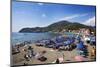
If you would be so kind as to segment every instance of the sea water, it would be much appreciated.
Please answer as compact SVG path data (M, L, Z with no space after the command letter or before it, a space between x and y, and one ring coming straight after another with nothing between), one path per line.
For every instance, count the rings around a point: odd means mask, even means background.
M59 36L59 34L51 33L46 32L44 33L22 33L12 32L11 37L11 43L14 45L18 43L21 43L25 41L30 41L34 43L36 41L44 39L50 39L56 36Z
M25 41L30 41L34 43L35 42L39 40L45 39L49 39L59 36L61 34L47 32L41 33L24 33L12 32L11 35L11 44L13 45L24 42ZM69 35L70 37L73 36L72 33L67 33L69 32L66 33L68 37Z

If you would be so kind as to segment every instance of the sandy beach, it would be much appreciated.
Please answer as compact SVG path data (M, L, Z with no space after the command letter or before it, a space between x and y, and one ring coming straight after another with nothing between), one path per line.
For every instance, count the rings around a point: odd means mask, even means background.
M41 61L36 58L32 58L28 61L25 60L24 56L27 52L23 50L28 48L26 47L28 46L24 46L19 48L20 52L21 53L14 54L11 56L15 59L11 59L14 61L12 61L13 63L11 64L16 65L21 65L28 64L26 65L34 64L32 65L36 64L34 65L39 64L51 64L56 62L54 61L58 58L63 58L63 62L60 63L74 62L76 62L75 58L74 57L78 55L77 53L77 49L75 49L71 51L63 51L65 50L59 51L56 49L55 50L51 48L48 48L40 46L36 46L35 44L31 44L32 47L36 54L37 53L42 53L40 52L45 51L47 52L42 55L44 56L48 59L45 61ZM90 53L92 46L91 47L88 43L88 54L89 54L86 59L86 61L95 61L95 59L91 59L91 55L90 57L91 54Z

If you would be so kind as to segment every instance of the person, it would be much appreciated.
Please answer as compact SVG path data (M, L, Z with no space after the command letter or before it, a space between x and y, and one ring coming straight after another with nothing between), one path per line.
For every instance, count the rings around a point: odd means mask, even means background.
M29 57L26 53L24 56L24 57L26 61L29 61Z
M96 50L94 46L91 50L91 58L95 58L96 56Z
M27 63L22 64L25 66L26 66L29 64Z
M30 57L31 58L35 56L33 48L30 46L28 48L28 53Z
M30 45L28 48L28 50L32 50L33 49Z
M88 50L86 46L85 47L85 48L83 52L84 57L87 57L88 55Z
M58 58L56 60L56 64L59 64L60 62Z
M14 48L13 46L12 53L12 54L16 54L21 52L20 51L19 47L15 46Z

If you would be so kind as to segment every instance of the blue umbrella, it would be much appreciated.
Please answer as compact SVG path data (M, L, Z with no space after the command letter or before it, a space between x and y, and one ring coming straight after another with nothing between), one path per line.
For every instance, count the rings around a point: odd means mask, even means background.
M90 38L90 44L95 45L96 43L96 37L94 36Z
M71 45L71 41L69 40L68 40L64 42L64 46Z
M77 40L81 40L81 39L78 35L76 38Z
M90 40L91 42L95 42L96 40L95 36L91 37Z
M60 48L58 47L63 46L63 43L56 43L55 46L56 48Z
M66 37L60 36L56 38L56 40L58 43L66 41L68 38Z
M83 42L82 41L77 44L77 49L82 50L86 47L85 46Z

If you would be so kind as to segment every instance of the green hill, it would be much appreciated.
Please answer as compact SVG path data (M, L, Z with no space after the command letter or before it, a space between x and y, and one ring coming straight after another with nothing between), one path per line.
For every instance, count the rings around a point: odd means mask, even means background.
M84 25L76 22L71 22L63 20L64 21L60 21L52 24L45 27L40 27L28 28L24 28L19 31L19 32L24 33L25 32L26 33L39 32L49 32L50 31L55 32L59 32L63 30L64 28L67 32L67 30L79 30L81 28L87 28L92 30L93 32L95 29L93 27Z

